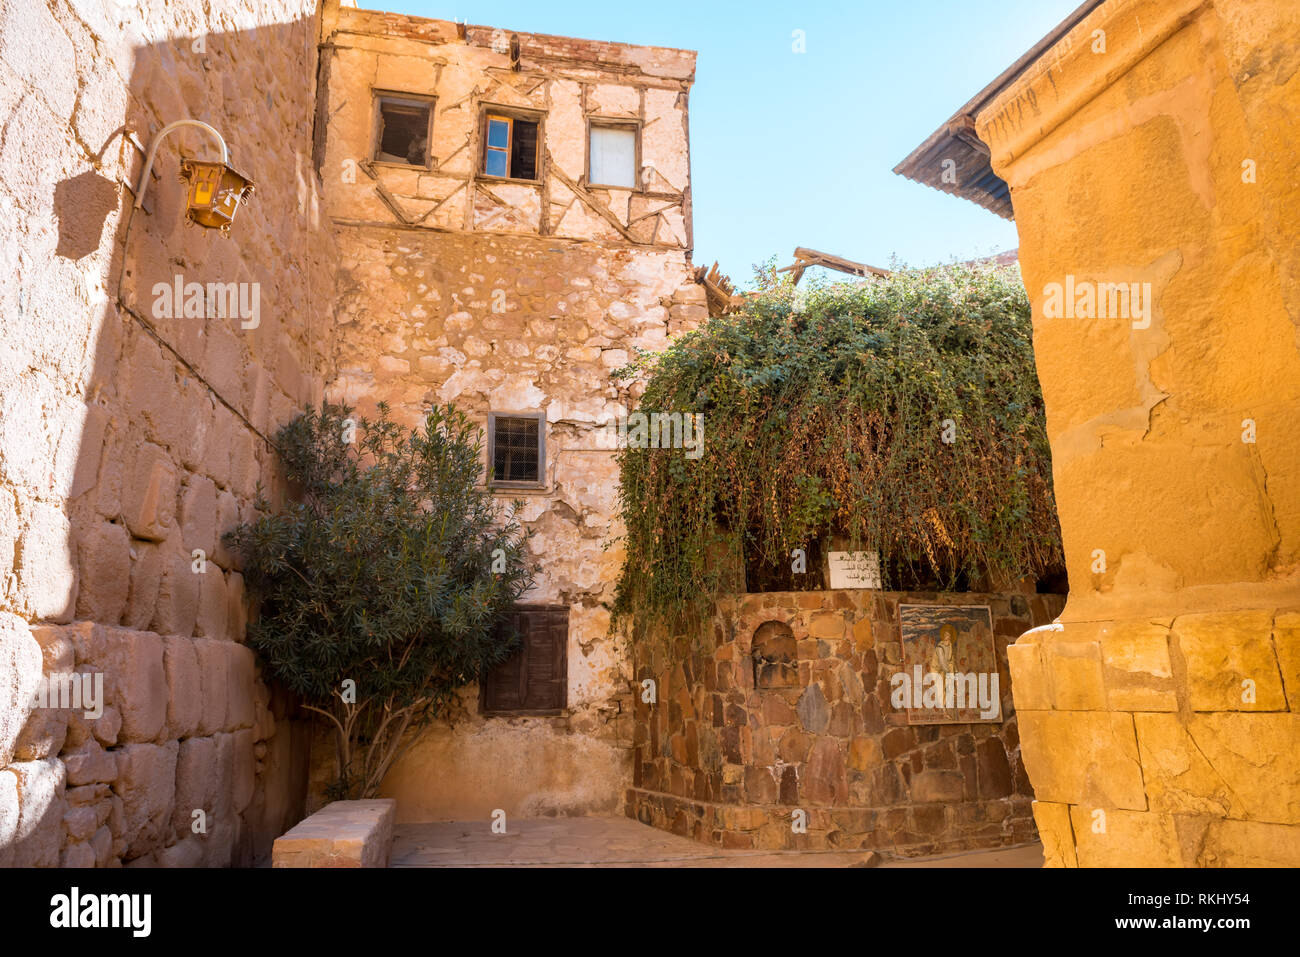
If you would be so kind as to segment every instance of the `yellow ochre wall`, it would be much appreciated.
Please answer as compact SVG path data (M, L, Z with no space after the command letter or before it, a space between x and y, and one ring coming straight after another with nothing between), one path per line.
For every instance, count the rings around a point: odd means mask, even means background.
M1058 623L1027 632L1009 651L1023 757L1036 796L1035 813L1049 864L1059 866L1300 866L1300 351L1300 5L1290 0L1107 0L981 113L976 124L996 170L1012 187L1024 278L1034 304L1035 349L1054 457L1054 478L1070 576L1070 598ZM1150 316L1065 318L1049 303L1050 284L1150 283Z

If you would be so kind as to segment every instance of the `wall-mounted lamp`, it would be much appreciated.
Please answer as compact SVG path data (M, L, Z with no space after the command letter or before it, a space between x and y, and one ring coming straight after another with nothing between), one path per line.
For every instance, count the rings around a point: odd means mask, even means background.
M221 151L221 161L204 161L188 158L181 161L181 179L188 184L187 221L208 228L217 228L227 237L240 204L251 196L255 188L251 180L234 170L229 164L229 153L224 140L218 131L208 124L192 119L181 119L166 125L154 138L150 146L139 187L136 191L135 209L141 208L158 146L164 137L175 129L185 126L195 126L208 132L217 140Z

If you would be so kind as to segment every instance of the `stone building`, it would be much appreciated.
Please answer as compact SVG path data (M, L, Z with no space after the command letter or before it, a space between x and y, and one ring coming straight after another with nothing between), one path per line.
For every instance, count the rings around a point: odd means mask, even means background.
M497 807L512 815L617 810L631 774L631 673L626 638L609 633L608 601L621 563L616 515L618 471L601 427L628 412L637 383L610 377L640 350L661 350L670 335L707 317L704 288L693 279L688 109L695 57L691 52L527 34L349 9L327 10L323 22L317 158L339 261L335 374L326 394L369 413L383 400L400 421L416 422L432 402L453 402L479 419L487 432L485 476L503 502L519 499L540 574L522 622L527 644L523 661L484 691L467 694L468 721L433 727L391 773L383 793L396 797L402 819L485 819Z
M209 5L190 0L144 9L96 0L15 0L0 8L0 247L11 282L0 288L0 677L0 865L228 864L254 862L309 806L310 725L265 685L243 635L247 609L237 560L220 545L220 534L250 518L259 481L277 502L283 493L268 438L302 407L330 396L370 412L382 400L407 422L433 402L453 402L477 416L489 433L485 475L504 500L522 499L541 573L520 620L531 640L522 666L466 701L468 720L432 729L388 782L405 816L423 819L616 810L632 773L629 651L602 609L618 566L613 453L596 428L626 411L637 385L609 373L707 316L705 290L693 280L687 107L695 60L691 52L537 36L290 0ZM257 184L228 237L183 226L185 187L175 185L182 157L214 157L215 138L189 125L156 142L161 129L183 117L204 121L226 139L232 164ZM34 708L37 691L83 688L98 705ZM147 150L158 146L152 176L142 177Z

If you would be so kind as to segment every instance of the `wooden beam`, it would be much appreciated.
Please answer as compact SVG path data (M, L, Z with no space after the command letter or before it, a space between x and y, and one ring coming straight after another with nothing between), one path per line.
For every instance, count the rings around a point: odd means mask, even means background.
M627 240L637 245L653 245L653 242L645 243L637 239L626 227L621 224L612 212L602 205L582 187L567 176L556 163L548 163L550 173L560 180L563 184L589 208L603 218Z
M795 261L792 265L778 269L778 272L793 272L796 285L805 271L812 266L820 266L830 269L865 278L871 276L889 276L889 271L871 265L857 262L805 247L797 247L794 252Z

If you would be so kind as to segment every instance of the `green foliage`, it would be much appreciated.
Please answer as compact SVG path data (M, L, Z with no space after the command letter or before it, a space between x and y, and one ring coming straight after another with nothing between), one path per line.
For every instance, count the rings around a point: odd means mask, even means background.
M741 564L789 568L791 552L840 535L857 548L879 551L886 587L913 587L922 579L946 587L1040 575L1062 561L1042 403L1032 352L1029 302L1016 269L956 266L896 272L886 279L797 290L768 265L757 277L757 290L741 313L711 319L657 355L642 355L629 370L649 376L640 410L703 413L706 438L703 457L689 462L678 450L626 449L620 453L622 515L627 531L625 564L614 609L619 616L680 616L705 610L720 591L737 587L725 569ZM945 419L955 431L955 442L943 442Z
M353 418L349 408L326 404L297 418L278 432L277 445L289 480L302 491L298 501L231 532L226 539L243 558L246 581L260 602L260 615L249 625L248 642L262 656L270 673L335 725L340 770L335 797L373 796L387 769L423 726L450 708L457 688L474 681L517 648L518 638L503 641L495 631L509 608L532 584L520 525L505 517L481 485L481 432L471 420L450 406L431 408L420 429L407 429L391 421L381 404L378 419ZM345 692L348 678L355 683L354 701Z

